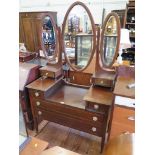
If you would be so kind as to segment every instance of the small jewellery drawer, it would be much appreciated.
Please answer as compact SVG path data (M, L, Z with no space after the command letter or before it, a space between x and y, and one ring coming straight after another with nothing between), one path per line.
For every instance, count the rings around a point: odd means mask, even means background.
M70 117L66 115L56 112L52 111L54 112L47 111L40 108L36 108L35 111L35 112L39 119L42 119L57 123L65 126L69 127L85 132L93 134L93 135L102 136L104 128L102 124L102 126L97 126L90 124L89 123L89 122L84 121Z
M29 95L33 97L34 98L44 98L44 92L43 92L36 90L29 90Z
M108 113L110 106L108 106L104 105L91 102L87 102L86 106L86 110L95 112L100 113L106 116Z
M41 76L49 77L54 78L55 78L55 73L47 70L40 70Z
M113 85L113 81L112 80L108 80L96 78L93 78L92 81L94 85L107 86L109 87Z
M63 115L64 115L77 119L89 122L92 124L94 124L94 123L98 125L102 124L102 123L106 122L106 117L102 114L100 114L93 112L88 111L84 109L80 109L73 107L63 104L51 102L39 99L34 99L33 98L32 103L35 108L41 108L48 111L52 112L55 111L53 112L58 112L62 114Z

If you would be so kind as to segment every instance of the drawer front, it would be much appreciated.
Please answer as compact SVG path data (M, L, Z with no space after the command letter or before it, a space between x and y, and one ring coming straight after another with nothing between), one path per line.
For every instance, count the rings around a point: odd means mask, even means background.
M50 78L55 78L55 73L47 70L40 70L40 71L41 76L52 77Z
M112 126L111 131L110 138L117 136L123 133L128 132L132 133L135 132L135 121L134 119L135 115L135 111L131 109L124 108L117 106L115 106L113 115Z
M32 103L35 108L41 108L45 110L47 110L53 112L53 111L56 112L62 113L64 115L68 115L69 117L76 118L82 120L87 121L93 124L95 124L99 126L105 122L106 122L107 117L105 115L92 112L90 112L85 110L72 107L62 104L59 103L49 102L42 100L33 99Z
M91 102L87 102L86 106L86 110L98 113L103 114L105 116L107 116L109 111L110 106L103 105Z
M92 80L93 84L97 85L110 87L113 86L113 81L111 80L100 79L96 78L92 78Z
M39 119L42 119L57 123L68 127L76 129L82 131L95 135L100 136L102 136L104 132L104 128L105 129L107 128L105 127L100 126L100 127L93 125L90 124L86 121L82 121L84 120L77 119L70 117L67 116L59 113L57 112L51 112L44 110L41 108L36 108L35 111L35 115L37 115Z
M69 74L70 82L76 84L90 86L91 84L91 80L92 74L86 73L82 73L70 71Z

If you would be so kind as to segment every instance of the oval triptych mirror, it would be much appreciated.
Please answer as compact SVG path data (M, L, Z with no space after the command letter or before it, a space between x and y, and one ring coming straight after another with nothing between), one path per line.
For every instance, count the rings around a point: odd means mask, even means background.
M96 35L94 22L91 14L89 10L83 3L79 2L76 2L71 5L66 14L64 19L62 31L64 47L64 54L67 62L73 70L77 71L81 71L85 69L89 64L94 54L96 42Z
M55 23L52 16L50 15L46 15L42 17L42 23L41 38L41 44L42 48L45 58L49 59L50 60L56 59L55 58L57 54L57 31Z
M112 12L108 14L104 22L104 24L102 28L101 38L100 47L100 52L101 62L103 67L108 68L112 67L112 66L118 55L119 46L120 40L120 22L119 18L117 14Z

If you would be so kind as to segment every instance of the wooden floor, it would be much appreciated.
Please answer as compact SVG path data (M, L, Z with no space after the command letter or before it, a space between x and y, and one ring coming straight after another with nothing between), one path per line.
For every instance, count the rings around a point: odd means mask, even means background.
M59 125L51 122L43 121L39 126L39 132L37 135L35 131L28 131L30 136L34 136L38 138L46 141L49 142L49 148L55 146L59 146L64 148L75 152L84 155L101 155L100 152L100 146L101 138L83 132Z

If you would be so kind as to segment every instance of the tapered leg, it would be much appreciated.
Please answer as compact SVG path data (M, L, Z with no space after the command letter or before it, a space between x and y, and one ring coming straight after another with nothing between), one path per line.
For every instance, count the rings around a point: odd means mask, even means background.
M38 120L35 116L35 125L36 133L38 133Z
M107 142L109 140L111 132L112 120L113 118L114 106L115 97L114 97L112 105L111 110L110 118L108 126L108 135Z
M101 152L99 153L102 153L104 148L105 142L105 134L102 138L101 143Z

